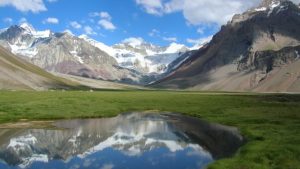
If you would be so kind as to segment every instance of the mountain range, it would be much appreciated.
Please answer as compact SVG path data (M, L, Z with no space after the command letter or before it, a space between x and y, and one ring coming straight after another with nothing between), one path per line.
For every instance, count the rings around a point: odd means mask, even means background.
M298 27L300 23L300 6L288 0L263 0L258 7L252 8L241 14L235 15L227 24L222 26L219 32L215 34L210 42L204 44L196 51L181 44L173 43L166 47L158 46L147 42L139 38L130 38L111 46L106 45L91 38L86 35L76 36L68 32L56 33L49 30L37 31L28 23L13 26L0 30L0 45L19 57L47 71L73 77L79 76L93 79L126 83L132 84L147 85L151 87L164 88L198 90L276 92L300 92L300 55L300 31Z
M211 41L186 60L166 77L151 85L155 87L166 88L174 88L198 90L239 91L274 92L291 92L300 91L300 62L299 58L300 48L300 11L299 6L287 0L264 0L258 7L250 9L242 14L235 15L230 22L220 28L222 29L213 37Z
M41 31L37 31L28 23L24 23L20 25L15 25L5 29L0 32L0 44L11 52L32 63L48 71L97 79L137 84L146 84L157 79L159 74L166 72L169 64L190 49L182 45L174 43L167 47L156 46L138 38L132 38L115 45L109 46L90 38L86 35L82 35L78 37L68 32L58 33L54 33L49 30Z

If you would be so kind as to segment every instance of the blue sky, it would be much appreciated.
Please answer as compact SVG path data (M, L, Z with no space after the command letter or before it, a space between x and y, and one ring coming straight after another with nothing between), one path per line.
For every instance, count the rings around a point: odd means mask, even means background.
M91 37L108 45L118 43L127 38L134 37L140 37L149 42L159 45L167 45L172 42L182 43L191 46L212 35L218 31L221 25L226 23L235 13L239 13L249 8L258 4L260 0L254 0L249 2L242 0L215 0L211 2L213 0L71 0L0 0L0 18L3 22L0 22L0 27L4 28L14 24L18 24L25 20L31 24L38 30L50 29L55 32L61 32L68 29L76 35L87 34Z

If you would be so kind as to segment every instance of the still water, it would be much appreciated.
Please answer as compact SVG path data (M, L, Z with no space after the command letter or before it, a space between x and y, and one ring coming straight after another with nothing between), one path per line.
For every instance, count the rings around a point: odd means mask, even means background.
M176 114L166 113L125 113L113 118L73 120L65 120L54 122L53 127L44 129L0 129L0 169L7 169L21 168L36 169L77 169L81 168L98 169L199 169L203 168L215 160L232 155L243 143L243 139L235 128L212 124L193 118Z

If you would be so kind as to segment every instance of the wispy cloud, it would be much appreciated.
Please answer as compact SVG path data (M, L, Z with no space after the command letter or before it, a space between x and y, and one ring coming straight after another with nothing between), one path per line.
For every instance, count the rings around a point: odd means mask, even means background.
M82 25L80 24L76 21L71 21L73 22L70 22L71 27L75 28L73 29L78 29L82 28Z
M99 16L104 19L106 19L111 20L112 18L108 12L100 12Z
M19 19L19 23L23 23L27 22L27 19L24 17L23 17Z
M203 27L201 27L197 29L197 33L202 34L204 34L205 30L204 29L206 28Z
M43 21L43 24L58 24L59 23L59 19L52 17L50 17L46 19Z
M259 4L262 0L253 0L249 1L241 0L167 0L169 1L163 0L135 0L136 4L142 7L147 13L155 15L160 16L171 13L178 12L182 12L185 18L189 24L196 25L206 23L216 23L220 25L226 23L235 14L240 13L250 8ZM300 1L300 0L293 0L296 1Z
M93 12L88 15L91 17L100 17L100 20L98 22L99 25L106 30L115 31L113 30L117 29L115 25L112 22L112 18L110 14L107 12L103 11L101 12Z
M85 34L90 35L97 35L97 34L93 29L93 28L89 26L85 26L84 29Z
M38 13L44 11L48 10L47 9L43 1L44 0L0 0L0 7L7 6L12 6L16 8L18 10L22 12L29 12L29 11L34 13Z
M158 37L160 33L161 32L156 29L153 29L147 34L151 37Z
M135 2L139 5L141 5L146 12L150 14L157 15L162 15L163 13L163 7L162 0L135 0Z
M100 25L105 29L108 30L112 30L112 31L116 29L116 28L112 22L108 20L104 19L102 19L97 23Z

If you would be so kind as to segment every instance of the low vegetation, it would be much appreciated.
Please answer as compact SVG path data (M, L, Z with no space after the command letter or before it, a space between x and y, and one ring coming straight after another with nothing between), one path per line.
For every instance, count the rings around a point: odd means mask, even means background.
M96 92L80 91L67 92L62 91L36 92L18 92L0 91L0 123L16 121L23 119L34 120L56 119L67 118L80 118L103 117L114 116L123 112L152 110L178 112L208 120L214 122L238 127L247 140L247 144L238 151L234 157L220 160L209 166L212 169L251 169L255 168L260 169L294 169L299 168L300 164L300 95L268 94L212 93L190 92L152 91L100 91Z

